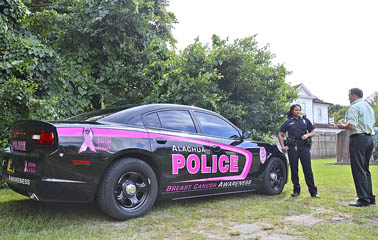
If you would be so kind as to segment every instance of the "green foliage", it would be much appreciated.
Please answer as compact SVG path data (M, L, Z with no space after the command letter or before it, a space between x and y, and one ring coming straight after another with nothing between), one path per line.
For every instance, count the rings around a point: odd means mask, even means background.
M35 34L38 34L43 41L57 52L63 61L59 69L64 82L60 103L66 111L65 115L72 115L84 111L96 109L106 106L139 103L148 95L154 80L145 77L144 69L151 63L151 59L163 60L169 44L174 42L170 32L171 23L175 21L173 14L166 12L165 8L167 4L165 0L143 0L83 1L61 0L49 6L42 11L33 13L29 21L29 26Z
M340 121L344 121L345 123L345 118L346 112L348 108L348 106L342 106L338 104L334 105L332 105L329 107L329 111L330 117L332 117L334 118L334 122L336 123Z
M182 51L178 55L172 54L164 61L152 63L153 68L161 69L164 75L152 77L160 80L155 83L153 90L146 101L151 103L156 101L192 105L206 108L220 113L242 128L251 130L253 137L261 140L265 137L275 133L283 120L283 114L288 110L288 105L296 96L294 90L285 83L285 77L288 73L283 65L272 65L273 56L266 48L258 48L257 43L254 36L238 40L231 44L224 40L220 40L218 36L213 36L212 48L202 44L197 40ZM150 74L155 70L148 70Z
M8 145L8 139L12 122L19 119L42 118L48 119L53 117L55 110L53 106L56 94L55 90L58 83L54 79L56 73L54 66L57 61L54 51L44 45L32 34L25 27L24 21L28 11L21 1L17 0L0 0L0 103L2 110L0 117L0 148L2 149Z
M197 40L195 43L187 47L184 51L179 54L171 53L165 61L154 61L145 72L153 78L158 79L155 83L150 94L144 101L148 103L158 102L165 103L174 103L198 106L213 110L217 110L223 94L217 87L216 83L221 77L209 62L207 49ZM160 76L155 75L161 73L164 73ZM157 71L154 69L159 69L162 71Z
M236 40L233 44L229 44L225 41L220 40L218 36L213 36L213 53L210 57L214 65L223 77L219 83L219 88L223 91L229 94L228 100L232 104L243 108L245 114L236 119L238 125L245 129L254 129L260 134L266 135L276 134L277 130L284 119L284 114L287 110L289 105L296 97L294 90L289 85L285 83L285 78L288 73L284 66L279 64L275 66L272 62L274 55L270 53L267 46L259 48L255 36ZM233 119L232 112L224 114L229 118Z
M367 102L371 105L374 110L375 114L375 117L376 121L374 126L377 127L378 127L378 93L377 91L372 94L372 95L367 98Z
M336 105L331 105L329 108L329 114L331 115L337 112L345 107L345 106L340 105L338 104L334 104Z

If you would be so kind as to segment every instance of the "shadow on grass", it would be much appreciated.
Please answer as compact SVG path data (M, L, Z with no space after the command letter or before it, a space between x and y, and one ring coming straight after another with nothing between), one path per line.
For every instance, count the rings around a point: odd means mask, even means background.
M90 203L50 203L40 202L28 199L23 199L21 200L13 200L4 202L0 202L0 215L9 218L19 219L20 220L28 218L44 218L52 220L54 219L67 220L79 220L79 221L87 219L96 220L108 220L108 218L102 213L94 202Z
M0 201L0 224L5 221L10 222L19 222L38 221L42 223L58 222L64 225L64 223L69 224L73 222L77 222L81 224L93 221L104 222L119 222L105 215L99 208L95 202L87 203L52 203L40 202L29 199L18 199L21 197L16 193L10 191L7 193L6 201ZM266 201L286 198L286 193L284 192L279 195L271 196L265 195L255 192L249 192L245 193L239 193L211 196L207 196L196 198L173 200L161 200L156 202L151 210L153 212L168 211L172 208L178 207L183 208L197 208L207 204L222 204L222 202L239 200L242 201L252 200L257 205Z

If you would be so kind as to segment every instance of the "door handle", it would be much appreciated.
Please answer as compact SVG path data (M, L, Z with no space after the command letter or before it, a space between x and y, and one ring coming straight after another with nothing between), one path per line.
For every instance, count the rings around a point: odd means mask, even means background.
M163 138L157 138L155 139L158 144L165 144L167 141L167 139Z
M221 149L221 147L217 145L212 145L211 147L212 151L217 152L219 152Z

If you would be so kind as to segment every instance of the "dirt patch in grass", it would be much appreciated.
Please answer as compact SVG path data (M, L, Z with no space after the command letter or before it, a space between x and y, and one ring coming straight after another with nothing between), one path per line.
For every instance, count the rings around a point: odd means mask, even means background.
M307 239L299 237L289 235L279 232L281 230L269 224L261 223L252 223L248 224L244 224L239 224L234 226L228 227L223 227L223 231L213 232L205 231L201 230L200 233L207 239L254 239L275 240L286 240L303 239Z
M256 223L258 224L242 224L235 226L231 228L230 236L234 236L238 238L236 239L260 239L273 240L277 239L286 240L298 239L299 238L295 237L289 235L278 233L276 229L275 230L273 226L266 224L262 224ZM235 233L239 233L239 235L235 236Z
M352 222L341 217L337 216L333 217L330 221L330 223L335 224L352 224Z
M362 218L363 222L353 222L353 213L338 212L333 209L329 209L317 206L315 207L310 206L308 214L301 212L288 216L281 216L277 218L267 219L261 219L256 222L256 219L246 219L239 221L237 215L234 220L227 219L215 215L204 218L200 218L196 220L189 216L178 216L172 213L153 211L142 218L134 219L130 219L124 222L113 221L109 219L100 219L91 223L96 227L101 227L105 229L111 228L112 232L116 232L115 236L124 235L136 236L140 239L244 239L260 239L303 240L311 239L311 233L306 233L302 231L303 227L308 228L317 227L322 224L343 225L347 225L353 227L357 225L362 224L369 227L378 225L378 220L375 216L368 218Z

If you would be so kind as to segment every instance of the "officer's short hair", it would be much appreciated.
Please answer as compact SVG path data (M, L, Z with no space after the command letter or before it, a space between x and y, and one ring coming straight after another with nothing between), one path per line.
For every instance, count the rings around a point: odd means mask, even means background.
M349 89L351 90L349 91L351 95L355 95L360 98L364 97L363 96L363 91L361 89L357 88L351 88L353 89Z

